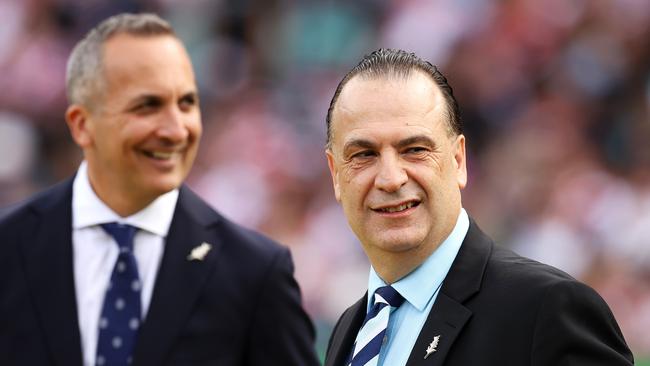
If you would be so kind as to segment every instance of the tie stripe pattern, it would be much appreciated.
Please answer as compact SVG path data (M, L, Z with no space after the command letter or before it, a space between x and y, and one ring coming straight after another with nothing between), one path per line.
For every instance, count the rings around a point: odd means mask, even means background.
M141 284L138 272L136 259L133 253L133 241L137 228L127 225L116 223L102 224L103 229L114 238L119 247L119 253L105 296L99 323L99 334L96 357L96 366L130 365L132 361L132 354L141 320Z
M348 365L353 366L377 366L380 351L386 334L390 313L404 302L404 298L394 289L390 286L385 286L377 289L374 295L374 303L367 315L355 341L355 344Z

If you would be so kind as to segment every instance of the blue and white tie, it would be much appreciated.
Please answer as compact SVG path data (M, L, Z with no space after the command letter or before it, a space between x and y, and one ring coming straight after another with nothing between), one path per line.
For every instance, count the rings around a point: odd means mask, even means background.
M119 254L105 296L99 323L99 333L96 357L96 366L114 366L129 365L132 360L132 354L141 320L141 284L138 272L136 259L133 253L133 241L137 228L127 225L116 223L102 224L103 229L114 238L119 247Z
M390 286L385 286L377 289L374 295L374 304L368 313L360 330L356 338L349 365L354 366L375 366L378 364L379 354L386 334L390 313L404 302L404 298L394 289Z

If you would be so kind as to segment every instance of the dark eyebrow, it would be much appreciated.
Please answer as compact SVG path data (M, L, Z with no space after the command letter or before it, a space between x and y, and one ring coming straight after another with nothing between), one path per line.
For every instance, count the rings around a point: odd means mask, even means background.
M141 94L132 99L129 103L125 106L126 110L131 111L138 109L143 103L150 104L160 105L164 99L158 95L150 94Z
M194 100L198 100L199 98L198 93L195 91L190 91L188 92L183 94L180 99L193 98Z
M412 136L405 139L399 141L396 145L397 148L401 148L412 145L416 144L420 144L425 145L431 147L435 147L436 143L429 137L424 135L415 135L417 136Z
M343 151L344 153L350 149L355 148L363 148L372 149L376 147L376 144L368 140L362 139L354 139L345 143L343 147Z
M395 145L398 149L404 148L404 147L416 144L421 144L432 148L436 147L436 143L429 137L425 135L416 135L404 139L397 142ZM362 139L354 139L349 141L344 145L343 149L344 155L349 149L356 148L376 149L376 144L368 140Z
M162 100L162 97L157 95L151 94L141 94L132 99L132 100L131 104L135 104L140 103L146 101L158 101Z

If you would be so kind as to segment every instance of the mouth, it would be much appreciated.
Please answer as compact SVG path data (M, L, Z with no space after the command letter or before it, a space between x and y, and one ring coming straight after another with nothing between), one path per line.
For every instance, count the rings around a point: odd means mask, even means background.
M383 213L396 213L405 211L413 207L417 207L420 203L420 201L409 201L407 202L402 203L395 205L389 205L381 207L373 208L372 210L376 212Z
M142 153L146 156L155 160L164 161L166 161L171 160L176 153L175 151L158 151L154 150L152 151L146 150L142 150Z

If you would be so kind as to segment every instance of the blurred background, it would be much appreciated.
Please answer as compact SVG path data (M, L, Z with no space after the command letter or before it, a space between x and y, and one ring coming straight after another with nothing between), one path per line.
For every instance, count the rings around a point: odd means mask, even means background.
M0 0L0 211L74 173L82 156L69 135L63 118L66 105L64 85L65 62L73 46L94 24L118 12L154 11L171 22L187 46L194 63L201 94L204 128L203 143L188 184L222 213L241 224L258 229L291 248L306 307L317 324L319 353L323 354L333 325L343 310L362 295L366 287L369 265L334 198L324 153L326 109L337 83L364 55L379 47L403 48L439 66L453 86L461 107L468 144L470 184L463 194L464 205L481 227L502 245L560 268L594 287L609 303L640 366L650 364L650 2L646 0L406 0L402 1L180 0Z

